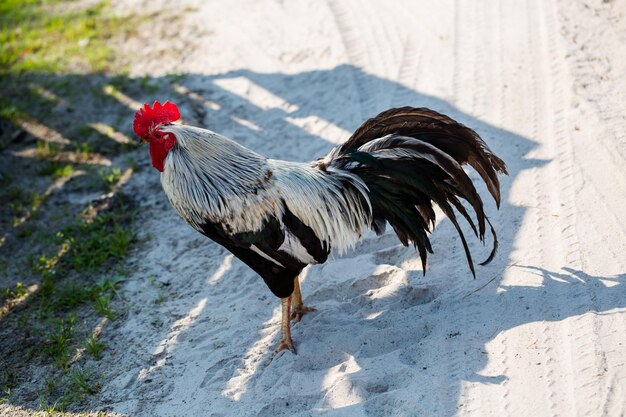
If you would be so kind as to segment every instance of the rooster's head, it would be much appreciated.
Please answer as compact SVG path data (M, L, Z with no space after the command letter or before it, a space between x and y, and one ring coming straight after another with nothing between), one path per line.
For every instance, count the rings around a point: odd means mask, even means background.
M165 132L161 129L180 119L180 114L176 105L167 101L163 105L156 100L151 108L147 103L136 113L133 125L135 133L144 141L149 143L149 148L153 166L163 173L165 160L169 151L176 142L176 137L170 132Z

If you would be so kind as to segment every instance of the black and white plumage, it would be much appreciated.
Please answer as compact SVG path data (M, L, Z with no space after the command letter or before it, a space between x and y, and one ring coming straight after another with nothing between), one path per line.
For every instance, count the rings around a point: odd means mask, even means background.
M172 205L183 218L197 230L224 246L259 274L277 297L287 297L293 292L293 279L308 264L325 262L332 248L341 253L352 246L368 228L382 234L386 222L390 223L404 245L412 243L418 248L423 264L431 249L428 234L435 222L433 203L437 204L457 227L473 273L473 263L453 208L466 218L480 238L484 239L486 218L481 199L461 165L468 163L478 171L498 205L500 197L497 172L507 172L504 163L493 154L474 131L432 110L407 108L388 110L364 123L346 143L333 149L325 158L311 163L297 163L268 159L219 134L191 126L172 124L160 130L174 134L177 141L167 156L161 182ZM476 211L478 230L460 200L465 199Z
M273 293L283 299L291 298L295 286L299 299L298 275L306 265L325 262L332 249L341 253L353 246L366 230L371 229L380 234L389 222L403 245L414 244L425 267L428 252L433 252L428 236L435 223L435 203L449 217L459 234L473 275L474 266L464 235L458 223L455 211L467 220L476 235L483 241L487 224L491 227L494 239L493 249L485 263L492 259L498 246L495 232L484 212L482 200L462 166L469 165L479 173L498 206L500 202L499 173L507 174L504 162L493 154L476 132L446 116L429 109L406 107L388 110L365 122L343 145L335 147L323 158L307 164L268 159L221 135L204 129L173 123L179 116L176 107L168 102L162 107L157 101L154 110L146 106L135 118L135 131L150 142L153 165L162 171L161 182L172 205L185 221L197 230L225 247L260 275ZM476 225L461 200L465 200L475 213ZM292 340L287 333L289 349Z

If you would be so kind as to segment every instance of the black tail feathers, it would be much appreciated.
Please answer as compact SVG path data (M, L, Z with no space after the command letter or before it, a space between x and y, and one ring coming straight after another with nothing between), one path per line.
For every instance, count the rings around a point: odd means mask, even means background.
M497 173L507 173L505 163L493 154L476 132L444 115L428 109L404 107L388 110L369 120L359 127L346 143L333 151L329 165L357 174L367 185L373 212L372 229L381 234L387 221L406 247L411 241L418 249L425 272L427 253L432 251L428 235L435 223L435 213L433 203L437 204L453 223L461 239L470 269L475 277L473 261L464 235L457 220L455 210L465 218L476 235L483 241L487 224L493 236L493 249L488 257L481 265L489 263L495 255L498 243L494 228L484 212L483 203L472 182L461 166L467 164L473 167L485 182L498 207L500 202L500 187ZM465 200L475 211L478 228L460 200Z

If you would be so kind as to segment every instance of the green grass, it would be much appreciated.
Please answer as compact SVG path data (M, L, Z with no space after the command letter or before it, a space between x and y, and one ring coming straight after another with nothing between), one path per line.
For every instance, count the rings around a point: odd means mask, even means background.
M106 41L111 38L122 23L121 19L105 13L106 2L100 2L88 8L83 9L70 6L53 8L52 1L26 0L3 0L0 4L0 43L2 47L0 57L0 69L4 72L59 72L74 67L86 67L92 71L102 71L106 70L113 55L113 51Z
M14 369L8 366L1 370L0 371L0 388L3 394L8 394L7 397L8 397L7 401L11 398L11 389L16 387L18 384L18 372Z
M118 275L112 278L102 278L97 282L97 286L102 293L109 292L115 296L119 296L118 289L120 284L125 281L125 276Z
M40 317L54 317L48 320L47 328L53 328L47 332L43 346L40 351L47 357L52 359L57 366L62 369L68 369L73 353L76 348L76 341L75 326L77 318L75 311L80 306L91 302L96 313L111 320L115 320L117 315L110 305L118 290L117 285L125 279L121 276L117 276L111 279L102 279L96 284L82 286L71 283L60 285L56 284L53 278L48 278L49 286L46 290L39 293L41 313ZM98 341L92 334L89 338L84 340L83 345L88 353L95 359L101 359L105 344ZM67 312L71 312L63 318L54 318Z
M89 368L83 368L75 367L69 374L69 394L81 396L97 393L100 387L100 384L92 374Z
M32 267L33 271L39 274L43 278L42 285L40 292L43 296L49 295L52 290L48 281L61 275L63 271L59 265L58 266L60 257L56 255L52 255L48 256L42 253L33 263Z
M37 172L39 175L48 176L57 179L69 177L73 175L76 172L74 166L71 164L62 164L55 162L48 162L41 167Z
M46 380L44 393L39 399L39 404L40 410L47 416L63 416L67 407L75 403L83 401L87 396L95 394L100 391L101 385L100 378L92 373L89 367L74 365L63 377Z
M107 318L113 322L116 318L116 313L111 309L110 304L112 299L111 295L105 294L107 295L102 295L96 298L94 302L94 307L97 313L102 316Z
M2 394L2 395L0 398L0 405L5 404L9 404L13 401L12 392L10 388L7 388Z
M156 278L152 275L151 274L147 276L147 278L151 286L155 287L153 288L158 288L158 285L156 283Z
M76 347L75 325L77 316L74 312L80 306L91 302L96 313L113 321L117 316L111 305L113 298L118 295L117 285L125 279L121 276L117 276L111 279L102 279L98 283L89 285L79 285L72 283L61 285L57 284L53 278L48 278L48 288L39 293L40 303L40 317L55 317L67 312L71 312L66 317L61 319L53 318L48 320L53 330L47 333L42 351L47 357L52 358L57 366L62 369L67 369ZM89 339L83 340L83 344L88 354L97 359L101 358L105 345L92 335Z
M133 227L134 210L123 203L114 203L118 205L107 211L101 213L90 219L84 219L66 227L55 236L58 246L55 254L41 254L34 262L33 269L44 278L44 287L46 279L54 279L65 273L65 268L79 272L93 272L97 270L108 260L120 260L124 258L136 237ZM46 293L45 287L41 292Z
M72 314L65 320L55 320L56 325L53 332L49 334L45 351L48 356L54 359L55 363L61 368L66 369L69 365L72 351L71 347L71 343L74 336L74 326L76 319L76 315Z
M57 156L61 151L62 147L60 144L47 141L39 140L36 142L37 156L41 159L51 159Z
M83 344L87 353L96 360L101 360L103 352L106 346L104 342L98 341L96 337L92 334L89 338L84 340Z
M96 280L90 277L103 269L105 262L112 260L120 260L125 256L135 238L132 226L134 210L125 203L121 197L110 199L108 208L96 214L89 211L90 218L85 218L66 228L55 237L59 249L53 254L41 255L33 261L33 270L41 276L40 288L33 296L37 308L34 316L40 320L42 328L52 328L52 331L45 331L44 345L38 350L46 357L52 359L59 368L68 369L72 357L78 346L75 331L76 314L86 314L81 306L92 306L96 313L113 321L118 317L111 302L118 296L119 286L125 279L122 275L117 275ZM84 343L86 351L95 358L101 356L104 345L91 338ZM4 290L8 296L15 296L24 291L23 286ZM81 273L80 280L72 273Z
M117 185L122 175L122 171L118 168L103 168L99 170L99 175L102 182L107 190L111 190Z
M123 259L135 238L135 233L129 225L120 223L117 213L106 213L97 217L90 222L85 221L67 228L59 235L69 247L69 251L65 257L64 261L77 271L94 271L103 265L105 261L113 258L119 260Z
M86 142L80 143L74 142L73 144L74 152L78 154L79 159L84 160L82 161L88 160L89 157L92 151L91 146L90 144Z
M46 198L44 194L33 192L27 192L18 187L10 187L7 191L7 195L8 207L13 217L12 226L15 227L19 225L22 217L31 217L39 208Z
M17 129L22 122L31 120L40 122L50 127L65 130L68 125L61 122L56 126L55 120L59 120L57 102L78 102L93 87L88 84L76 85L77 74L120 74L124 70L116 63L113 39L119 35L135 32L139 17L117 17L108 6L108 1L100 1L85 8L72 5L72 0L63 1L63 5L54 5L59 1L43 0L0 0L0 118L11 121ZM40 148L41 157L52 156L57 149ZM74 112L72 105L63 108L65 112ZM148 89L152 86L148 83L144 83ZM0 141L5 146L8 140Z
M10 300L9 301L17 299L21 297L27 293L27 289L21 282L17 282L17 283L14 289L10 288L5 288L0 291L0 301Z
M54 417L59 416L59 413L62 413L65 409L63 404L56 402L50 404L44 400L40 399L39 405L41 413L42 411L45 417Z
M63 311L71 311L77 307L88 302L96 299L99 293L99 289L95 286L86 286L70 282L60 286L56 289L54 299L51 304L51 308L56 311L62 312Z

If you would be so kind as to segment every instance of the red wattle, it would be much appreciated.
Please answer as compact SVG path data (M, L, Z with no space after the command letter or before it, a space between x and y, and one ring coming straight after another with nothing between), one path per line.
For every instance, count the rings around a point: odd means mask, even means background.
M174 144L176 140L168 136L164 139L159 141L154 139L150 141L149 146L149 151L151 156L152 162L153 167L162 172L164 171L165 160L169 151Z

